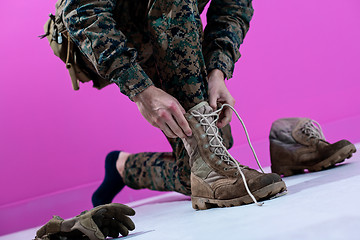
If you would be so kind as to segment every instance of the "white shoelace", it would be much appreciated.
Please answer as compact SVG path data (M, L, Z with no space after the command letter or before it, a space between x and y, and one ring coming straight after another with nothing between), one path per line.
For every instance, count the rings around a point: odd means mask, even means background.
M242 125L247 138L248 143L250 147L258 165L261 171L264 173L264 171L258 159L254 149L251 143L247 130L243 121L235 109L231 105L227 104L223 104L219 109L211 113L207 114L202 114L199 112L194 110L190 113L195 117L201 117L200 124L205 127L205 132L207 135L212 137L209 142L210 147L215 148L214 153L219 156L222 161L224 161L232 167L236 167L242 178L247 192L252 199L258 206L263 206L264 202L258 203L256 199L251 192L249 188L244 174L241 169L243 168L239 164L232 156L227 149L223 144L223 140L221 136L219 136L219 131L216 125L216 123L222 110L226 107L231 108L238 118ZM214 117L214 120L211 122L209 121L208 117Z

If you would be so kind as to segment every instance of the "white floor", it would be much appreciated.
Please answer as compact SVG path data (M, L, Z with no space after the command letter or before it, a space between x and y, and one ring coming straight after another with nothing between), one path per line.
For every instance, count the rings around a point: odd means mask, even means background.
M128 204L136 210L137 214L133 218L137 228L128 236L120 239L146 240L153 239L197 239L311 239L360 239L360 207L358 203L360 196L360 144L356 145L358 152L350 159L335 168L320 172L289 177L284 179L288 187L288 195L267 201L261 208L253 204L245 206L197 211L193 210L189 198L175 193L171 193L139 202ZM0 237L0 240L30 240L35 236L36 228Z

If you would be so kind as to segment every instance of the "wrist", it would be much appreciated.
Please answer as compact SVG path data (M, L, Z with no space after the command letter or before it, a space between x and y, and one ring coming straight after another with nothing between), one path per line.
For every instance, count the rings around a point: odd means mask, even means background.
M145 97L146 96L150 94L151 96L151 92L156 88L154 85L152 85L148 87L141 92L136 95L133 97L133 101L136 103L143 100Z
M215 77L213 78L225 80L225 75L223 71L218 69L214 69L210 71L209 75L209 79Z

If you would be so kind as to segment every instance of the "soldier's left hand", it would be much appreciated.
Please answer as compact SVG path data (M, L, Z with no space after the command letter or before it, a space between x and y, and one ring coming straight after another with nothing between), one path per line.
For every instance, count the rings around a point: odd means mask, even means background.
M234 107L235 103L235 99L233 98L225 84L224 74L221 70L215 69L208 74L208 78L209 82L208 84L209 96L209 103L211 107L215 110L217 109L218 103L222 104L226 103ZM219 121L217 123L217 127L221 128L230 123L232 116L232 112L230 108L225 108L223 112L220 115Z

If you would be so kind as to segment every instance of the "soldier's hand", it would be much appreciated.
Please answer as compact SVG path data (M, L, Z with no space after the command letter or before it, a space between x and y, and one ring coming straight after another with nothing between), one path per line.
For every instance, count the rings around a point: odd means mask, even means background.
M231 95L225 84L224 78L224 74L221 70L215 69L208 74L209 84L208 82L209 98L209 103L211 107L215 110L217 109L217 104L219 103L223 104L226 103L234 107L235 103L235 100ZM220 115L220 117L217 123L217 127L221 128L230 123L232 116L232 112L230 108L225 108L223 112Z
M176 99L167 93L160 89L154 86L150 86L145 90L134 97L134 102L136 103L139 110L146 120L152 125L156 127L161 129L167 137L174 138L178 137L183 138L187 136L191 136L192 133L188 123L184 117L185 111L184 109Z

